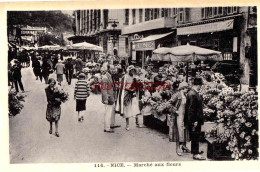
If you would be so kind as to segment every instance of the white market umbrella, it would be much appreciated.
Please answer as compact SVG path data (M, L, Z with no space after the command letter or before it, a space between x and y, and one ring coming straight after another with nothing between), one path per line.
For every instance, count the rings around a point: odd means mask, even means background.
M39 49L46 50L58 50L63 49L58 45L45 45L40 47L39 48Z
M170 58L172 62L188 62L201 60L202 61L208 60L213 61L221 61L223 60L222 53L219 51L212 50L195 46L189 45L181 45L183 46L171 47L173 48L162 47L157 49L152 52L155 54L159 54L165 56L170 55Z
M83 43L79 43L73 44L68 46L69 49L84 50L89 50L94 51L103 52L103 48L99 46L85 42L81 42Z

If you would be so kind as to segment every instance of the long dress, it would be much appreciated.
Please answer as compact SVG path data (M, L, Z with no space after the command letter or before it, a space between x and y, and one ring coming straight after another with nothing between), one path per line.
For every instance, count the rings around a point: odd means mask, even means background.
M171 142L188 142L189 140L189 132L187 128L188 127L184 125L184 118L186 102L186 96L181 92L179 92L174 95L173 96L171 100L174 103L179 104L177 108L176 114L172 114L169 116L171 116L169 120L168 118L168 124L170 129L169 133L169 137Z
M133 96L134 92L135 92L133 86L132 88L133 78L127 74L123 77L123 79L122 80L124 84L121 84L121 85L118 96L118 100L116 106L116 111L118 112L125 118L135 117L136 115L140 114L140 112L138 98L137 96Z
M46 117L47 121L51 122L58 121L60 119L61 113L61 109L60 105L61 103L55 100L54 93L54 91L48 86L49 87L45 88L46 95L48 104L47 103Z

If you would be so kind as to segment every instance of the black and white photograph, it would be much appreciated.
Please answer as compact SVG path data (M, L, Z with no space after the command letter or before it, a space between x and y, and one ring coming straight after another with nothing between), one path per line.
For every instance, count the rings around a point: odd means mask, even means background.
M8 57L1 57L8 59L8 94L9 154L10 164L65 163L99 163L94 165L103 167L103 163L136 162L128 167L144 167L153 162L168 162L161 165L176 166L185 161L254 161L259 160L258 90L257 29L257 6L230 6L172 7L144 8L105 8L98 6L91 8L65 10L35 10L7 11L7 31ZM126 166L124 163L116 166Z

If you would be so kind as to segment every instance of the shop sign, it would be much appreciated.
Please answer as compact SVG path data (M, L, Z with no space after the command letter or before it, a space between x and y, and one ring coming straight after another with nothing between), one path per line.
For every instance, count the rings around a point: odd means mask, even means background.
M135 50L154 50L155 48L155 41L147 41L149 42L144 42L136 43L135 46Z
M133 37L133 41L135 41L143 39L143 35L134 34Z

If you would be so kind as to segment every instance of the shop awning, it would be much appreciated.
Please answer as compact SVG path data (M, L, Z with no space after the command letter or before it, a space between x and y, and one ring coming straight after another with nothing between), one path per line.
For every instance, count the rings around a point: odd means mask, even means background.
M212 23L203 24L199 25L189 26L185 27L177 28L177 35L186 35L197 34L204 33L215 32L229 30L233 29L234 21L234 19L230 19L230 20L221 21Z
M171 33L161 34L151 35L142 39L135 42L136 43L140 43L144 42L153 41L163 38L173 33L174 32L169 32Z
M139 51L138 50L144 51L147 50L154 50L156 48L155 45L155 41L163 38L167 36L168 36L174 32L170 32L170 33L161 34L151 35L140 40L134 42L135 44L135 50Z

